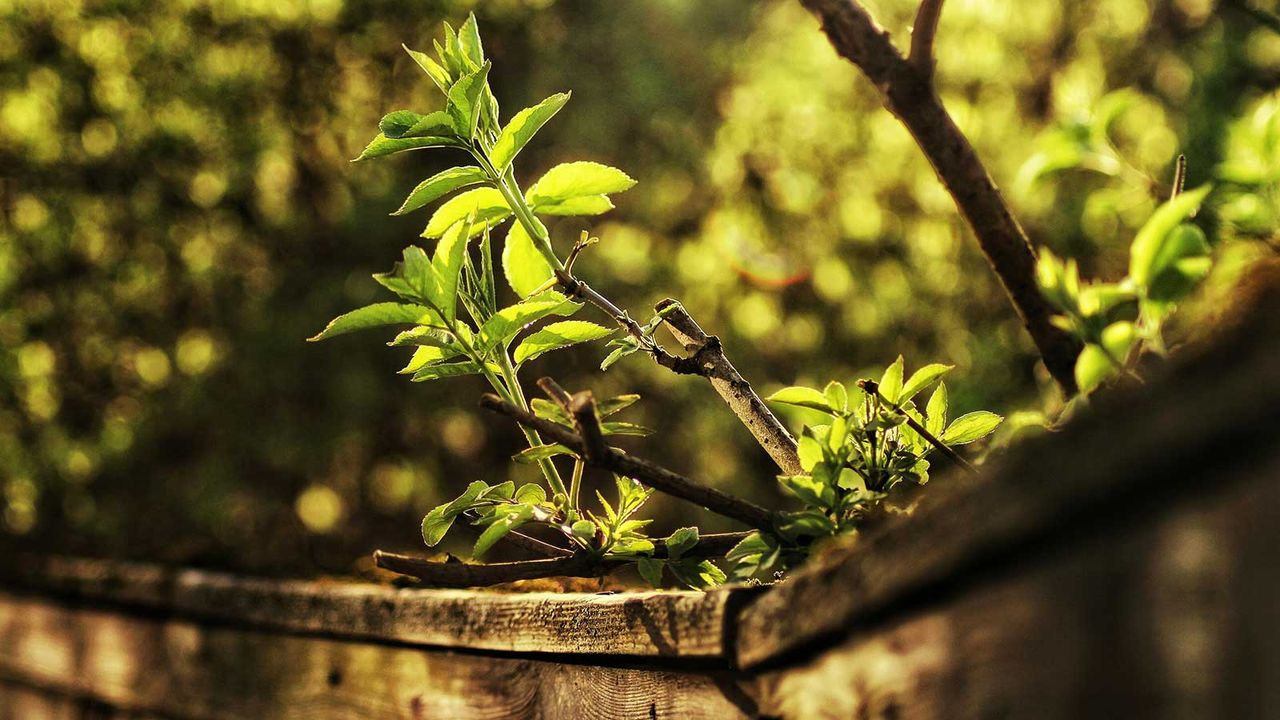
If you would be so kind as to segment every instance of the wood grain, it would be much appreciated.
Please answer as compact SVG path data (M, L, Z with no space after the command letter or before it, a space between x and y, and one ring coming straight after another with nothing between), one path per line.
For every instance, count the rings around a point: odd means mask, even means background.
M1096 538L953 597L943 596L900 619L853 631L837 646L761 676L757 688L760 713L777 718L861 718L890 720L1140 718L1248 720L1280 717L1280 504L1279 459L1205 505L1134 527L1115 537Z
M605 667L440 651L283 634L144 617L108 610L70 607L0 592L0 678L70 698L89 698L113 712L158 714L180 718L223 720L278 718L452 719L547 718L745 718L732 675Z
M724 657L725 612L736 605L735 596L750 590L727 590L712 592L651 592L616 594L558 593L503 593L450 590L401 589L360 583L255 579L195 570L168 570L152 565L55 558L35 560L6 571L9 586L91 603L105 603L152 610L193 620L233 622L237 625L430 646L508 652L643 656L712 660Z

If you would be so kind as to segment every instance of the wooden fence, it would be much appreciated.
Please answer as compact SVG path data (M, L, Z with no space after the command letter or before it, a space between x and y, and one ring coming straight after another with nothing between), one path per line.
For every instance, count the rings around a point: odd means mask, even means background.
M1114 394L1064 431L1031 440L973 480L949 477L932 486L913 515L878 527L854 546L830 550L788 581L768 589L729 589L707 593L531 594L403 589L354 583L265 581L197 571L65 558L7 558L0 587L0 720L44 718L816 718L1280 718L1280 305L1263 303L1251 318L1147 388Z

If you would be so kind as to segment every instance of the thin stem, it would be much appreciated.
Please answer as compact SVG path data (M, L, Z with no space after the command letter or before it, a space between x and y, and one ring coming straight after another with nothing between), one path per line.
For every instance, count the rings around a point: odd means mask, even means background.
M514 368L504 348L498 347L499 368L509 387L515 405L527 411L529 406L519 382ZM554 493L561 494L566 494L566 488L558 470L550 458L543 458L538 461L539 466L552 488ZM522 426L522 431L531 447L536 447L543 444L542 440L538 433L531 428Z
M904 418L907 425L947 458L967 472L976 474L976 470L971 464L952 449L942 442L917 421L898 404L888 401L879 391L877 383L867 380L860 380L857 385L879 400Z
M582 459L576 459L571 479L569 495L569 507L575 511L579 511L580 491L585 464Z

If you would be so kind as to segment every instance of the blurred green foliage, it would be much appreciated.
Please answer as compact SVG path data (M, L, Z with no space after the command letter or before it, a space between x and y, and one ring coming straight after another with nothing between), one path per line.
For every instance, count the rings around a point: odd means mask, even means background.
M959 365L949 396L952 409L1038 407L1049 391L1015 317L928 163L851 65L838 58L799 3L659 0L442 0L415 7L375 0L96 0L0 0L0 536L14 545L252 567L342 567L373 546L416 548L422 512L474 480L530 479L534 469L507 462L519 444L516 430L457 402L481 389L466 382L411 387L394 373L402 357L358 339L317 346L302 342L334 314L374 298L369 278L422 230L420 217L387 217L416 182L449 164L431 155L349 166L387 107L417 107L435 90L402 51L476 9L495 65L493 86L503 107L522 108L556 91L573 90L573 112L550 124L520 160L528 182L556 162L584 157L626 168L641 183L601 222L566 217L550 227L561 241L588 227L597 236L591 281L639 316L660 297L677 296L709 331L720 334L736 365L763 390L856 377L902 353ZM1174 156L1188 154L1190 187L1215 178L1221 189L1214 236L1243 239L1232 257L1266 253L1277 215L1280 127L1272 92L1280 83L1280 36L1209 0L1084 0L1064 4L950 0L937 45L941 93L1036 242L1078 260L1090 278L1123 275L1130 239L1167 193ZM530 376L551 372L569 389L645 395L635 415L660 433L633 445L676 469L757 499L781 503L768 460L705 385L632 357L599 378L599 358L585 351L532 362ZM901 43L915 8L910 0L867 2ZM690 523L696 511L655 497L659 530Z

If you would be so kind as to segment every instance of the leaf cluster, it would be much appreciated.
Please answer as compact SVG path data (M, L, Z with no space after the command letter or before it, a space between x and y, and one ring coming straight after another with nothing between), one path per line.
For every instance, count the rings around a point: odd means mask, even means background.
M1082 283L1075 260L1062 261L1047 250L1042 250L1037 267L1037 281L1046 298L1062 313L1054 318L1054 323L1072 333L1086 344L1075 366L1075 378L1082 393L1090 393L1109 379L1131 372L1144 348L1162 354L1166 351L1162 327L1179 303L1191 293L1212 268L1211 248L1203 230L1189 222L1211 190L1209 185L1178 194L1159 207L1137 233L1130 248L1128 275L1117 282Z
M800 386L787 387L769 396L768 401L817 411L829 417L829 422L804 427L799 438L799 455L804 474L778 476L779 484L802 504L801 510L784 513L773 538L758 532L742 542L726 556L735 565L734 578L766 578L794 564L812 541L850 532L898 486L928 483L931 454L937 449L935 443L956 446L974 442L992 433L1004 418L988 411L972 412L949 420L948 395L943 378L953 367L937 363L926 365L905 378L904 360L900 355L883 373L878 382L863 381L851 388L833 380L822 390ZM924 409L917 406L916 397L937 383Z

